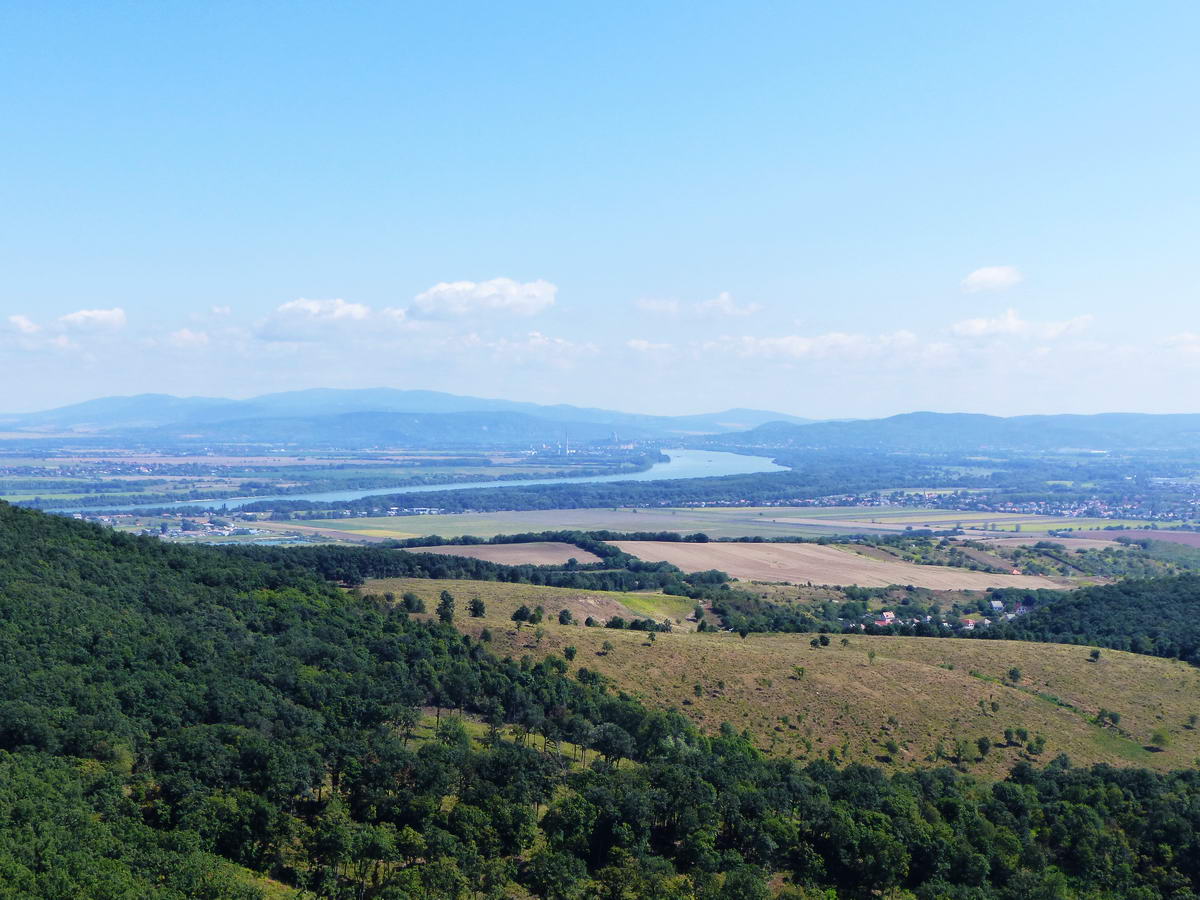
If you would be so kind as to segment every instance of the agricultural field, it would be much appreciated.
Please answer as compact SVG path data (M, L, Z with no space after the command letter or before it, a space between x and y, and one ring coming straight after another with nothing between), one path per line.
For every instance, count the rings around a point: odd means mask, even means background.
M1067 528L1076 530L1121 525L1135 527L1147 524L1142 521L1041 515L1020 513L982 513L959 510L933 509L915 509L907 507L816 507L791 510L779 508L773 510L775 521L803 527L824 527L864 533L891 533L922 529L938 530L960 528L968 532L1027 533L1043 537L1047 531Z
M892 529L854 523L831 526L820 523L801 525L785 520L790 508L714 508L671 509L607 508L513 511L426 516L374 517L304 520L304 525L342 533L347 540L357 536L400 539L427 535L492 537L496 535L553 530L606 530L622 532L663 531L685 534L700 532L719 538L759 536L768 537L798 536L803 537L857 533L891 533Z
M580 622L582 613L600 619L604 610L627 618L635 605L652 618L683 618L690 609L685 598L578 591L502 583L390 579L367 583L364 592L416 592L432 611L443 588L457 597L456 625L477 638L486 627L492 635L491 649L503 655L560 656L568 646L578 650L570 668L598 671L620 688L652 705L677 708L703 729L714 733L724 721L749 732L763 750L802 761L833 756L840 762L861 762L911 769L954 756L961 741L971 745L962 765L980 775L999 776L1029 754L1026 741L1005 742L1005 729L1026 729L1031 740L1042 734L1046 748L1034 758L1045 762L1064 752L1077 764L1137 765L1163 770L1192 766L1200 753L1200 732L1189 725L1189 716L1200 712L1200 670L1180 662L1107 650L1093 663L1086 647L963 639L848 636L832 635L829 646L812 648L813 634L751 634L743 639L732 633L678 629L651 637L643 632L558 624L557 614L565 605ZM520 604L545 607L545 619L539 627L516 630L510 615ZM486 601L485 617L468 617L465 603L474 595ZM1095 723L1101 708L1120 714L1117 726ZM1164 749L1150 747L1151 734L1161 729L1169 736ZM981 759L976 743L982 736L992 743Z
M540 478L570 476L599 467L625 465L619 460L540 458L520 452L409 451L314 453L310 455L283 455L264 450L256 454L236 455L181 454L115 450L85 453L69 450L42 457L0 453L0 499L16 502L36 500L95 507L140 504L147 506L181 500L219 500L241 497L366 490L406 486L435 486L467 481L489 482L504 478Z
M509 544L467 545L443 545L413 548L414 552L430 553L473 558L506 565L564 565L572 558L581 564L597 563L602 561L600 557L575 545L562 542L547 541Z
M1134 541L1145 540L1159 541L1200 548L1200 532L1159 529L1147 529L1143 530L1122 530L1112 534L1113 540L1117 537L1123 537ZM1100 536L1096 532L1084 532L1088 539L1093 535Z
M922 565L880 558L868 552L855 552L855 548L820 544L711 542L697 543L638 541L612 542L625 552L647 561L667 561L688 572L719 569L742 581L805 583L878 587L899 584L945 590L981 590L991 587L1004 587L1061 589L1070 582L1044 577L991 573L947 566Z
M1066 527L1093 528L1122 523L1115 521L1000 513L984 515L953 510L876 507L709 507L701 508L594 508L492 512L421 516L334 518L303 520L305 526L319 528L344 540L361 540L369 538L407 538L430 535L491 537L495 535L570 529L588 531L704 533L714 538L761 537L813 537L855 535L891 535L912 530L965 528L974 539L989 535L1000 537L1028 533L1031 541L1043 538L1048 531Z
M812 536L841 533L827 528L802 528L773 521L769 516L777 511L754 508L683 508L679 509L599 508L515 511L418 516L304 520L305 525L344 532L348 536L359 535L402 538L427 535L492 537L496 535L555 530L606 530L622 532L662 531L682 533L703 532L714 537L771 536Z

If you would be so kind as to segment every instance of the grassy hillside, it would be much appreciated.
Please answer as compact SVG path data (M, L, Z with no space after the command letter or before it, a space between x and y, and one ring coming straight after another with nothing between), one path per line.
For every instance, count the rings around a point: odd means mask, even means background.
M500 583L395 579L367 583L366 591L416 592L431 610L443 588L458 597L458 627L474 636L489 628L494 651L504 654L559 655L568 645L578 648L572 669L585 667L602 673L622 689L652 705L677 707L705 731L715 732L723 721L751 732L758 747L802 761L828 757L914 769L942 759L956 759L960 740L972 745L963 767L983 775L1001 775L1022 759L1048 760L1062 752L1078 763L1104 763L1169 769L1192 765L1200 754L1200 730L1189 727L1189 715L1200 714L1200 670L1179 662L1108 650L1093 662L1086 647L1036 643L922 638L851 636L845 648L834 634L828 647L812 648L813 635L753 634L744 639L730 633L683 630L650 636L640 632L558 625L557 611L570 607L577 620L604 610L628 617L624 609L655 618L684 619L691 608L686 599L649 594L609 594ZM533 627L516 632L510 615L521 604L546 608L540 641ZM1040 755L1029 754L1028 741L1005 747L1004 731L1025 727L1031 740L1043 734L1046 744ZM484 618L466 616L466 601L476 595L486 602ZM1117 726L1095 723L1102 708L1119 713ZM1151 749L1151 737L1161 729L1168 735L1166 748ZM994 747L980 760L976 741L985 736ZM1018 682L1008 678L1012 668L1021 670Z

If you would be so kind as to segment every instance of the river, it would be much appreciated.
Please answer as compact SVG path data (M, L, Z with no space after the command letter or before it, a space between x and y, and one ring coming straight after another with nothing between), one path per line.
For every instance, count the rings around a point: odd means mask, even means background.
M107 511L134 511L147 508L180 510L235 509L251 503L279 501L307 501L326 502L349 501L371 496L480 488L500 488L542 485L665 480L788 471L767 458L726 452L674 448L661 451L669 457L669 462L655 464L646 470L638 473L583 477L463 482L441 485L412 485L367 489L185 501L170 503L103 507ZM50 510L57 513L94 512L94 508L62 508Z

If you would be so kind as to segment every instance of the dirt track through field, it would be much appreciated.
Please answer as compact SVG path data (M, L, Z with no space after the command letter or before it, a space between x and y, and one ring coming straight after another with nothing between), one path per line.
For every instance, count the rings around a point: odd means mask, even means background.
M624 551L647 561L667 561L686 571L719 569L741 580L880 587L896 584L947 590L982 590L988 587L1061 588L1065 585L1046 577L987 573L952 567L919 565L898 561L890 562L870 558L833 546L814 544L717 542L699 543L640 541L618 541L613 543Z
M506 565L562 565L572 558L576 559L580 564L601 562L601 558L572 544L560 542L532 542L526 543L474 545L444 545L410 548L412 552L423 552L468 557Z

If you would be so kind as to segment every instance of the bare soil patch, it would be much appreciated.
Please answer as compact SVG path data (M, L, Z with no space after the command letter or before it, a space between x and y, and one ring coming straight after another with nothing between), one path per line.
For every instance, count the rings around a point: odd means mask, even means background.
M988 587L1061 588L1064 583L1047 577L987 573L952 567L919 565L903 562L874 559L828 545L811 544L715 542L705 543L687 543L640 541L612 542L624 551L647 561L667 561L686 571L719 569L741 580L846 585L881 587L896 584L919 586L942 590L982 590Z

